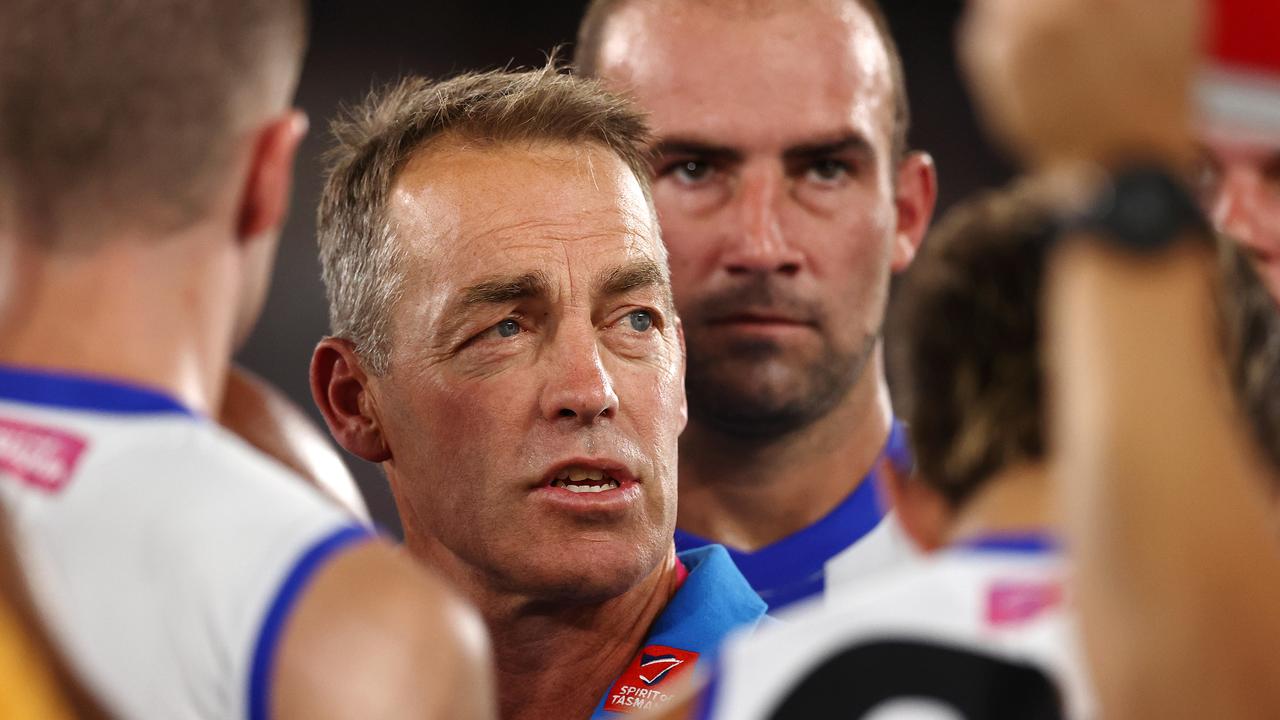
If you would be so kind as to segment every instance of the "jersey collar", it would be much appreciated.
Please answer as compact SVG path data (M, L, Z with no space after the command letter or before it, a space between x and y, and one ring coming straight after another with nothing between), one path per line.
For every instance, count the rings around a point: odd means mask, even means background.
M767 607L737 569L723 547L715 544L678 554L679 561L688 569L688 576L653 625L639 652L598 704L591 720L623 717L622 712L644 709L644 705L628 706L625 711L611 712L607 708L621 708L628 697L642 701L668 694L675 678L697 666L708 668L713 664L726 637L735 630L752 628L764 618Z
M774 612L796 602L821 593L824 586L824 572L827 562L874 530L885 517L887 503L880 498L876 469L877 462L852 492L826 516L812 524L767 546L749 552L727 547L728 552L743 574ZM879 457L908 472L912 462L904 426L895 420ZM677 529L675 534L676 546L681 550L709 545L711 540Z
M1057 554L1062 551L1061 540L1048 531L1042 529L1017 532L990 533L968 538L952 545L955 550L983 553L997 553L1031 555Z
M177 414L197 418L196 413L162 391L114 379L100 378L48 370L0 365L0 400L55 408L113 414L137 415L154 414Z

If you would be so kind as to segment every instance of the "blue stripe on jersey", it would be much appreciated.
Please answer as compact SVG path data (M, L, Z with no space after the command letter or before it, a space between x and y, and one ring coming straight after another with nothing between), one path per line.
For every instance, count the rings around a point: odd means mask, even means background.
M248 717L252 720L265 720L270 717L270 683L274 661L285 622L309 581L321 567L339 551L355 543L372 537L370 530L360 525L347 525L320 539L303 554L289 572L272 602L259 632L253 655L249 681L249 706Z
M117 380L35 369L0 365L0 400L4 400L60 408L120 414L176 413L194 417L195 413L168 395L158 390Z
M1061 552L1061 542L1047 531L1035 530L1035 531L986 534L958 542L953 545L954 549L962 551L1015 553L1035 555Z
M732 559L751 585L768 605L771 613L799 601L821 594L825 586L825 564L835 556L856 543L878 526L885 516L885 510L878 494L875 467L861 479L855 490L825 517L785 538L752 552L726 547ZM887 459L906 472L912 464L904 426L895 421L880 457ZM677 529L675 535L676 550L683 551L711 544L711 540Z

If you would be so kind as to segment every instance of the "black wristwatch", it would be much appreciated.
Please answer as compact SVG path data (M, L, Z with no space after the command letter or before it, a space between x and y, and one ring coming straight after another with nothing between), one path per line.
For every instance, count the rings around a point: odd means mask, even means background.
M1114 174L1089 207L1083 212L1065 219L1062 232L1085 232L1097 236L1115 246L1139 254L1153 254L1165 249L1179 239L1192 238L1207 241L1212 239L1211 229L1200 207L1181 181L1164 169L1152 166L1135 166Z

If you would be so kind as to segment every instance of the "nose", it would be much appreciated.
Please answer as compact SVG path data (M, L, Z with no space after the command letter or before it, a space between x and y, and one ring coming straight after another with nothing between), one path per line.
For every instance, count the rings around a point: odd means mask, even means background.
M548 369L549 376L545 384L541 402L541 410L544 418L553 422L568 422L587 425L616 417L619 403L611 375L603 364L593 327L582 331L557 333L556 348Z
M782 167L758 167L744 167L733 200L734 221L726 228L729 234L722 262L729 274L749 274L778 273L792 276L800 271L804 257L789 241L783 229L783 205L786 201L786 178Z
M1216 227L1220 230L1247 247L1254 247L1258 241L1256 229L1258 210L1259 179L1249 172L1237 170L1226 173L1218 192L1212 202L1211 215Z

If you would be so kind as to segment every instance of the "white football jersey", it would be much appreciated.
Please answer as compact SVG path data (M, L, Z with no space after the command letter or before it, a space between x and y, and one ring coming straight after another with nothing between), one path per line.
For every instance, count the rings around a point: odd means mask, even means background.
M730 642L705 697L703 717L738 720L834 717L879 720L945 720L989 718L1090 718L1096 715L1064 586L1064 560L1051 543L1035 536L1004 536L959 545L856 591L825 598L784 616L778 625Z
M903 568L918 560L919 555L894 513L886 511L887 502L880 496L878 469L873 467L846 498L816 522L768 545L751 551L725 546L731 558L754 589L769 606L771 614L783 613L817 597L829 596L847 587L864 587L868 581L881 573ZM895 422L880 456L902 468L910 468L911 462L904 426ZM711 540L676 528L675 547L681 552L713 544Z
M291 606L305 588L308 578L339 550L371 534L283 468L217 426L156 391L110 381L0 367L0 493L37 604L50 631L75 670L112 713L127 718L266 718L274 653Z

